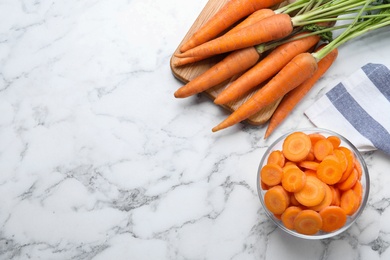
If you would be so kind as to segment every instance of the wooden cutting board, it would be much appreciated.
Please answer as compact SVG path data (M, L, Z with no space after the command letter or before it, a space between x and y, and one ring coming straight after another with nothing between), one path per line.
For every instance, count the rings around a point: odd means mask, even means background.
M186 83L198 76L208 69L225 56L223 55L194 63L178 67L172 66L176 58L173 54L170 61L170 65L173 75L182 82ZM177 48L174 53L178 53L181 46L187 39L216 13L228 0L209 0ZM249 118L247 122L253 125L260 125L266 123L276 108L280 101L280 100L265 108ZM217 95L233 81L236 77L232 78L204 92L213 101ZM251 96L253 95L253 92L236 101L222 106L226 109L232 112L236 109Z

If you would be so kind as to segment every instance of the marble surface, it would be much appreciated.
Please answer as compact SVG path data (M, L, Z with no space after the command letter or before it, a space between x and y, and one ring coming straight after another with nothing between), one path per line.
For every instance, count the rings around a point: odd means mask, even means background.
M390 188L390 158L378 151L363 154L370 170L372 187L367 207L355 225L337 237L318 241L307 241L284 234L267 219L257 196L256 173L260 157L275 137L289 130L312 126L302 112L336 83L370 61L390 66L390 32L388 28L362 37L341 48L338 61L269 140L263 141L265 126L255 127L241 124L214 134L210 129L227 116L227 112L213 104L203 95L181 100L174 99L173 92L183 84L173 77L169 65L171 55L207 1L151 0L88 0L84 1L2 0L0 6L0 259L273 259L390 259Z

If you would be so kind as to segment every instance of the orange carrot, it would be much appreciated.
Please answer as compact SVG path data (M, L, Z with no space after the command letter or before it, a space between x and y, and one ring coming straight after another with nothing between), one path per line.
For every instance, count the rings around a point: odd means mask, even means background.
M274 186L280 184L281 181L283 176L283 168L276 164L265 164L267 165L263 166L260 172L261 180L263 182L269 186Z
M343 175L340 181L341 182L347 179L350 174L352 171L354 167L355 158L353 152L347 148L343 146L340 146L338 149L342 151L345 154L347 162L347 167L343 174Z
M242 1L236 0L230 0L220 9L199 29L180 47L180 51L183 52L210 40L216 37L235 23L241 19L249 15L257 10L271 7L283 1L281 0L246 0Z
M319 164L317 171L317 175L319 179L329 185L332 185L338 183L341 178L343 174L339 163L338 160L330 159L323 159Z
M318 168L319 164L319 162L311 160L304 160L306 161L302 161L298 163L299 167L306 169L314 170L315 172Z
M332 192L332 200L331 205L335 206L339 206L340 204L340 198L341 194L339 189L335 187L330 185L331 186L329 186Z
M293 132L287 136L283 142L282 147L282 152L287 159L293 162L299 162L305 159L310 152L311 147L311 143L310 139L307 134L306 134L302 132Z
M256 11L250 15L243 21L236 26L234 27L226 33L226 35L231 34L243 28L253 24L263 19L272 15L274 15L274 11L270 9L261 9ZM180 58L176 57L176 59L174 59L173 65L177 67L203 60L209 57L198 56L194 56L196 57L190 57ZM251 66L243 66L243 67L241 71L243 71ZM261 52L259 52L258 56L258 60L260 58ZM241 50L237 50L237 52L241 53ZM251 60L251 56L247 59ZM233 58L232 62L236 62ZM250 54L255 56L255 53ZM232 67L236 66L233 63ZM247 48L252 48L253 50L252 46ZM237 71L236 74L238 74Z
M233 52L227 56L221 61L216 64L212 67L177 90L173 95L177 98L183 98L199 93L217 85L230 78L237 74L241 73L254 65L260 59L260 55L253 46L247 48L238 50Z
M215 104L225 104L237 100L273 76L279 71L298 54L308 51L312 47L317 44L320 38L318 35L313 35L304 37L303 36L308 33L302 33L295 36L297 40L285 43L276 48L254 66L247 71L221 92L218 95L214 101ZM302 37L304 38L297 38L298 37Z
M267 164L273 163L279 165L281 167L283 167L285 163L285 158L283 154L280 150L273 150L269 155L267 159Z
M333 151L333 146L331 142L327 139L325 139L317 141L313 148L314 155L317 160L322 161L326 156L330 155Z
M174 55L181 58L186 57L191 57L195 56L209 57L213 55L224 53L243 48L254 46L258 44L280 39L289 35L293 29L290 16L284 13L280 13L263 19L256 23L241 29L234 33L223 35L200 45L182 53L177 53Z
M360 180L357 180L355 184L352 188L353 192L354 191L358 198L359 204L360 204L363 197L363 188L362 184Z
M275 214L282 214L286 209L289 205L290 202L288 193L286 192L282 186L279 185L271 187L269 190L267 190L264 196L264 201L266 206L268 210Z
M294 221L294 229L299 233L307 235L313 235L320 231L322 227L322 219L319 213L313 210L308 209L304 210L303 210L295 216Z
M272 9L266 8L262 8L264 9L260 9L252 13L248 16L241 22L237 25L235 26L227 32L224 34L226 35L234 33L243 28L251 25L267 17L269 17L275 14L275 13Z
M297 206L289 206L282 214L281 216L281 220L285 227L292 230L293 228L294 230L294 219L302 210L303 209Z
M306 175L303 171L298 168L294 168L296 169L289 169L288 171L284 172L281 182L282 183L282 187L289 192L295 192L299 191L305 186L306 180Z
M351 189L348 190L343 192L342 192L340 200L340 207L344 210L346 214L350 216L354 214L357 209L359 205L359 199L355 192Z
M321 229L326 232L331 232L335 231L339 229L345 225L347 220L347 216L344 210L337 206L328 206L320 211L319 213L323 221Z
M341 171L344 172L347 168L347 161L345 153L340 150L337 148L333 150L333 154L336 156L340 166Z
M270 119L264 138L268 138L271 133L276 129L291 112L296 106L311 89L314 85L325 73L333 63L336 58L338 54L337 48L335 49L321 60L318 63L318 70L307 80L299 86L291 91L285 95L274 112Z
M337 136L330 135L332 136L328 136L327 138L332 144L334 148L334 149L338 148L341 143L341 139Z
M330 206L332 202L333 196L333 194L331 188L330 189L329 185L325 185L325 196L323 200L317 205L310 207L309 208L318 212L325 208L326 207Z
M362 166L358 160L355 160L354 167L357 171L358 173L358 178L360 181L363 172L361 171L363 170L362 167Z
M297 201L295 197L294 193L290 193L290 205L295 206L297 206L301 208L304 208L304 206Z
M307 176L305 186L299 191L294 193L295 197L299 203L300 202L302 205L310 207L317 205L324 199L325 195L325 184L317 178L313 176Z
M356 169L353 169L346 180L343 181L338 183L337 186L341 191L344 191L352 188L358 180L358 173Z
M253 115L268 105L269 105L281 98L287 93L304 82L306 80L311 77L318 67L316 58L309 53L303 53L296 56L282 69L263 87L244 103L235 110L231 115L218 125L211 130L215 132L233 125L242 121Z
M325 136L319 133L312 133L308 134L312 143L313 148L315 144L318 141L326 138Z

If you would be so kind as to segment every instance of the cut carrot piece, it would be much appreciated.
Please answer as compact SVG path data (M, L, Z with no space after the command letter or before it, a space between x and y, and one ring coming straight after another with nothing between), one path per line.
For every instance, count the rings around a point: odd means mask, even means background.
M300 190L304 187L306 180L306 176L304 172L298 168L290 168L290 169L284 172L282 180L282 186L286 191L291 192L296 192Z
M294 228L298 233L308 235L313 235L320 231L322 227L322 219L319 213L313 210L307 209L303 210L299 213L298 213L294 219Z
M322 210L324 208L330 206L333 198L333 194L332 191L328 185L325 185L325 196L321 203L315 206L310 207L310 209L314 210L318 212Z
M331 142L327 139L321 139L323 140L318 140L315 144L313 148L314 155L317 160L322 161L326 156L330 155L333 151L333 146Z
M317 141L325 139L325 136L321 135L323 134L317 133L310 133L312 134L308 134L311 141L313 148L314 146Z
M344 173L347 168L348 164L346 156L344 152L338 149L334 149L333 152L333 153L337 158L339 162L341 169L342 172Z
M279 165L281 167L283 167L285 163L285 158L283 154L280 150L273 150L269 155L267 161L268 164L272 164L271 163Z
M276 219L281 220L281 214L273 214L273 215Z
M295 229L294 228L294 221L295 217L303 210L299 207L295 206L289 206L283 213L281 216L281 220L285 227L291 230Z
M316 171L319 165L319 163L315 161L307 160L303 161L298 163L299 167L306 169L308 169Z
M360 160L355 159L354 168L357 170L358 174L358 178L360 181L362 174L362 166L360 162L358 161Z
M336 157L336 160L332 159L325 159L319 163L319 165L317 169L317 175L320 180L327 184L332 185L338 183L341 178L343 174L343 173Z
M352 171L350 175L349 175L347 179L342 182L339 182L337 185L338 188L343 191L350 189L354 186L358 179L358 171L357 173L356 169L352 169Z
M282 186L279 185L271 187L268 191L267 190L264 196L264 202L268 210L275 214L282 214L286 209L289 205L289 196Z
M340 181L342 182L343 181L347 179L351 172L354 166L354 163L355 159L354 155L352 151L346 147L342 146L340 146L339 149L345 154L347 162L347 167L343 174L343 175Z
M315 159L314 152L313 154L313 150L312 147L309 153L305 159L305 160L310 161L314 161Z
M283 143L283 146L282 151L285 157L289 160L294 162L298 162L303 160L307 157L310 152L311 148L311 141L308 135L302 132L295 132L287 136Z
M340 207L344 210L346 214L350 216L354 214L357 209L359 205L359 201L357 196L353 190L351 189L348 190L343 192L342 192L340 200Z
M340 195L341 197L340 191L339 189L333 186L329 186L330 190L331 188L332 194L332 200L331 205L336 206L340 206Z
M262 181L260 179L260 183L262 190L267 190L271 187L270 186L266 184Z
M297 207L303 208L304 206L297 201L294 195L294 193L290 193L290 205L295 206L299 206Z
M307 177L308 176L313 176L317 178L317 174L316 171L308 169L304 171Z
M275 164L267 164L263 166L260 172L261 180L263 182L269 186L273 186L277 185L281 182L283 175L283 170L279 165Z
M358 198L359 204L361 203L363 196L363 187L361 182L359 181L361 180L357 180L355 184L352 188L353 192L354 191Z
M347 220L347 216L344 210L341 208L337 206L328 206L320 211L319 213L322 219L322 227L321 229L326 232L332 232L337 230L343 227L345 224Z
M283 173L284 173L289 170L292 169L299 169L299 168L295 163L291 162L287 162L283 168Z
M313 176L307 176L306 179L305 186L299 191L294 193L296 198L302 205L310 207L313 206L318 205L324 199L325 195L325 184L317 178Z
M332 143L334 149L338 148L339 147L341 143L341 139L337 136L331 135L332 136L328 136L327 139L328 140Z

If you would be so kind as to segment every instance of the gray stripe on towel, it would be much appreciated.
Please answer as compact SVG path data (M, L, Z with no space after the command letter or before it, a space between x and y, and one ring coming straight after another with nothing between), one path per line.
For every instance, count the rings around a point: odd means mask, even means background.
M390 103L390 70L385 66L381 64L377 64L369 63L362 67L362 69L368 77L382 94L386 97L386 98Z
M390 154L390 135L386 129L369 115L356 101L347 91L343 85L339 83L332 89L326 94L329 99L340 113L347 119L350 123L360 134L368 139L373 143L375 147L389 154Z

